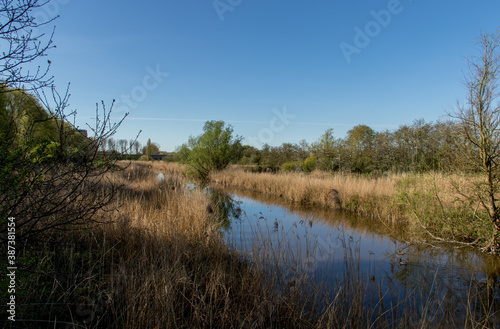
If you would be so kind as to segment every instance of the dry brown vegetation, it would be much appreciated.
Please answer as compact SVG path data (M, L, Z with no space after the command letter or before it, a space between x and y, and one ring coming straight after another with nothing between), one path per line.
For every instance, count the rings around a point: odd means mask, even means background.
M387 206L382 207L368 208L368 201L380 200L380 206L395 193L395 182L398 177L384 177L376 179L369 179L359 176L353 176L316 171L309 174L299 173L282 173L278 174L246 172L235 167L225 171L214 173L210 176L212 181L223 186L231 186L286 198L294 202L333 206L330 190L334 189L338 191L343 207L360 213L373 214L387 217L392 215ZM351 204L355 199L359 201L357 205Z
M430 238L437 240L457 241L479 245L489 239L490 228L481 211L478 202L461 195L459 189L465 195L469 194L477 177L454 174L438 173L412 174L391 174L380 176L373 176L315 171L309 174L301 173L255 173L243 170L236 165L229 169L211 174L211 181L221 186L238 188L281 197L297 203L315 204L333 208L337 207L338 202L335 198L337 195L343 209L355 213L380 219L387 222L407 224L409 230L416 231L415 239ZM330 193L334 188L339 194Z
M137 162L110 178L114 183L122 184L114 210L100 215L108 221L105 225L90 230L66 233L53 237L40 248L26 252L20 260L19 297L19 311L24 313L18 324L28 327L106 328L110 327L131 328L393 328L454 328L458 322L452 315L456 307L448 309L444 301L417 290L410 291L403 301L390 292L379 291L379 286L360 275L355 251L347 247L343 282L337 282L333 290L324 289L321 283L311 281L307 274L298 272L293 266L293 251L265 244L254 247L252 254L245 257L229 249L223 242L216 219L207 210L209 197L198 189L188 189L176 165L160 163ZM473 327L491 320L489 313L477 319L474 308L482 303L479 295L472 295L463 305L471 310L471 314L459 319L459 327ZM332 188L324 177L316 177L313 181L324 181L324 187ZM392 307L379 301L390 296ZM165 181L157 181L157 173L165 173ZM296 191L295 198L310 201ZM365 184L360 177L358 188ZM371 189L365 185L365 194ZM280 179L292 179L291 175Z
M33 252L25 254L22 261L25 265L19 289L23 316L22 325L29 327L53 327L59 325L77 328L85 327L162 328L209 328L316 327L313 314L319 310L313 305L299 300L298 290L288 290L278 294L278 285L286 284L277 272L270 275L228 249L222 240L217 224L207 211L208 196L200 191L187 189L180 175L167 174L163 183L157 180L157 173L178 170L170 164L141 162L133 164L111 178L114 183L123 185L117 196L118 207L113 212L99 214L108 218L108 223L89 232L74 232L69 236L58 236L57 245L46 244L42 253Z

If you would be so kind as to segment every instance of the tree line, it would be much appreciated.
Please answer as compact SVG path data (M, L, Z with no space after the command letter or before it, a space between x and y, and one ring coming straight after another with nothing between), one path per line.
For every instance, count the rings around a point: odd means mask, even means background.
M148 158L144 160L151 160L151 155L160 154L160 145L157 143L153 143L150 138L144 146L136 139L120 139L108 138L101 146L100 151L104 153L114 153L119 154L123 156L131 155L138 156L144 155Z
M456 136L457 124L451 120L433 123L420 119L415 121L410 125L403 125L393 132L388 130L377 132L367 125L358 125L349 130L344 138L335 138L333 129L328 129L314 142L309 144L304 140L298 143L284 143L279 146L270 146L266 144L260 149L250 146L242 146L241 156L235 163L252 166L259 171L300 171L309 172L315 169L330 171L361 173L408 172L423 172L433 170L449 170L460 141Z

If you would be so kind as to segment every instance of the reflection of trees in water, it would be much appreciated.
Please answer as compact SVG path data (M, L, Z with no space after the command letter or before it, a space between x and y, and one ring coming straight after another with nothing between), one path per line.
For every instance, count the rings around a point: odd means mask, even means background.
M494 257L486 255L483 255L486 269L485 271L487 275L486 280L483 280L479 286L481 288L479 292L482 296L481 301L482 301L481 305L482 315L484 316L491 313L496 314L495 323L498 325L500 322L500 285L499 281L500 273L500 257Z
M236 188L224 187L223 190L228 194L233 194L237 196L257 201L261 204L273 207L281 207L298 216L312 221L311 226L316 222L328 225L332 227L340 224L348 230L355 230L361 236L366 236L370 238L377 236L389 236L397 239L402 231L395 225L388 227L391 225L381 225L381 222L370 217L366 217L360 216L347 212L340 211L320 205L297 203L274 195L266 194L248 190L244 190Z
M440 316L461 318L468 316L487 325L500 325L500 287L498 279L500 275L500 261L499 257L483 254L470 249L428 248L410 245L403 255L397 253L388 255L391 273L387 273L388 277L396 284L401 285L406 294L415 294L422 307L428 307L432 313Z
M406 226L380 225L380 221L335 211L327 208L300 204L295 204L277 197L233 189L225 189L227 194L217 190L212 191L212 202L214 213L218 210L221 225L225 230L230 228L230 218L239 218L241 201L237 202L228 195L229 193L248 198L266 205L282 207L301 217L316 221L333 225L340 223L346 228L354 229L363 236L379 235L394 238L395 248L385 254L390 267L385 277L393 294L386 296L389 303L394 302L393 296L404 304L409 303L421 312L426 308L431 317L449 319L448 323L453 323L460 318L468 316L485 323L487 327L493 327L487 323L500 324L500 257L483 254L471 248L454 248L447 244L439 246L431 246L427 244L408 244L400 241L415 240L412 232L407 232Z
M240 205L243 202L234 200L231 196L219 190L208 187L207 189L210 194L210 206L214 216L220 224L221 228L225 230L229 230L231 226L231 221L234 219L239 219L241 214L241 210Z

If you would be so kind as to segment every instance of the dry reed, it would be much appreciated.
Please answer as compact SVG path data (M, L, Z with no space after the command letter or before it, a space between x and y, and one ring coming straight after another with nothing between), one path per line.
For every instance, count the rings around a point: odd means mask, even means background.
M412 241L433 240L459 241L479 246L489 240L491 226L478 202L463 195L475 195L473 183L478 181L478 177L470 175L437 173L432 172L423 174L389 174L378 177L374 177L352 174L315 171L309 174L293 172L289 173L256 173L243 170L236 165L223 171L212 173L210 177L213 183L220 186L237 188L281 197L297 203L315 204L335 208L341 204L342 209L361 215L377 218L390 223L408 225L407 230L413 233Z
M121 184L115 210L100 214L109 221L99 228L65 236L55 245L46 244L42 252L26 254L24 262L34 275L20 278L21 304L27 315L18 325L26 327L106 328L110 327L137 328L379 328L450 328L450 323L439 317L427 322L425 311L412 312L396 300L393 308L384 309L376 297L372 303L367 303L367 282L356 271L356 257L346 257L346 279L332 295L310 281L305 274L296 273L292 278L281 268L288 263L289 251L264 245L249 258L244 258L224 245L217 223L207 210L209 199L201 190L187 188L178 168L173 168L171 164L138 162L109 178L116 184ZM265 192L285 196L297 202L327 202L327 196L323 190L337 188L343 196L349 193L357 193L361 196L370 195L377 188L361 178L349 181L342 177L294 176L290 175L268 176L251 175L239 177L240 173L226 173L212 176L222 184L237 181L244 187L267 186ZM383 180L378 183L386 187L387 197L393 187L390 180ZM467 328L480 324L479 320L466 319ZM36 264L27 264L30 257L37 259ZM165 173L165 179L158 180L158 173ZM440 306L439 299L434 299L432 304Z
M362 214L388 218L395 216L394 210L386 205L396 190L396 182L401 176L390 176L371 179L361 176L337 174L315 171L310 174L298 173L282 173L278 174L245 172L237 169L233 169L211 174L211 180L217 184L235 187L283 197L294 202L315 204L327 206L335 206L331 191L334 188L338 193L343 208Z

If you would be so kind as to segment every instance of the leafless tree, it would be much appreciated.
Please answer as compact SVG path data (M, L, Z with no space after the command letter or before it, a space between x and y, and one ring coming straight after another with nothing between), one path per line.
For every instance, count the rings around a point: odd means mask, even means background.
M0 216L4 219L11 217L16 218L16 233L20 239L27 239L60 229L99 222L96 218L96 213L110 205L119 186L110 181L107 173L121 169L115 164L119 157L117 153L101 153L102 147L116 132L124 118L113 124L111 118L112 104L109 109L103 104L96 107L96 120L94 126L89 126L92 135L88 138L83 136L66 121L57 122L65 117L64 110L68 95L67 93L50 112L55 112L54 116L49 114L43 120L33 119L34 129L12 129L17 133L9 135L0 133L0 199ZM34 136L40 126L50 121L50 130L53 134L50 139L39 139ZM6 110L2 108L2 113L17 109L9 105ZM4 99L10 95L5 91L0 96ZM1 220L1 226L6 225L5 220ZM27 98L34 97L26 94Z
M107 148L108 152L112 152L116 151L116 143L114 139L113 138L109 138L108 140L107 138Z
M460 191L464 196L479 203L491 224L492 228L491 240L487 242L484 251L494 253L500 253L500 206L499 202L500 192L500 98L499 90L500 58L500 31L494 34L481 34L478 43L481 49L481 56L468 58L468 71L466 75L467 99L464 105L459 104L456 111L452 116L458 120L460 129L457 137L462 140L461 161L467 171L480 173L481 179L473 184L473 192Z
M130 152L126 151L130 148L127 147L128 141L125 139L119 139L117 142L121 155L124 155Z
M140 154L142 147L141 143L139 141L135 140L133 144L134 155L135 154L137 155Z
M53 77L49 75L50 61L46 61L44 65L36 65L30 69L25 67L33 65L34 61L47 55L48 50L55 47L53 44L53 35L55 27L51 28L51 24L57 17L42 22L37 20L34 14L35 10L40 10L50 2L50 0L0 0L0 91L6 91L8 87L14 87L32 90L52 85ZM49 31L49 33L42 32L44 30Z
M113 107L97 106L95 124L89 127L90 134L89 138L80 134L70 119L77 111L69 111L69 86L62 95L57 91L49 74L50 62L39 62L54 45L52 40L54 29L51 24L57 17L43 21L37 20L37 11L48 5L51 0L0 0L0 202L0 230L6 233L6 219L14 216L16 223L16 233L19 239L29 239L57 229L72 228L79 224L86 225L96 220L96 213L110 204L118 187L110 181L107 173L120 169L115 163L118 159L116 152L106 153L102 152L123 121L124 117L113 123L110 116ZM0 233L0 239L6 238Z

